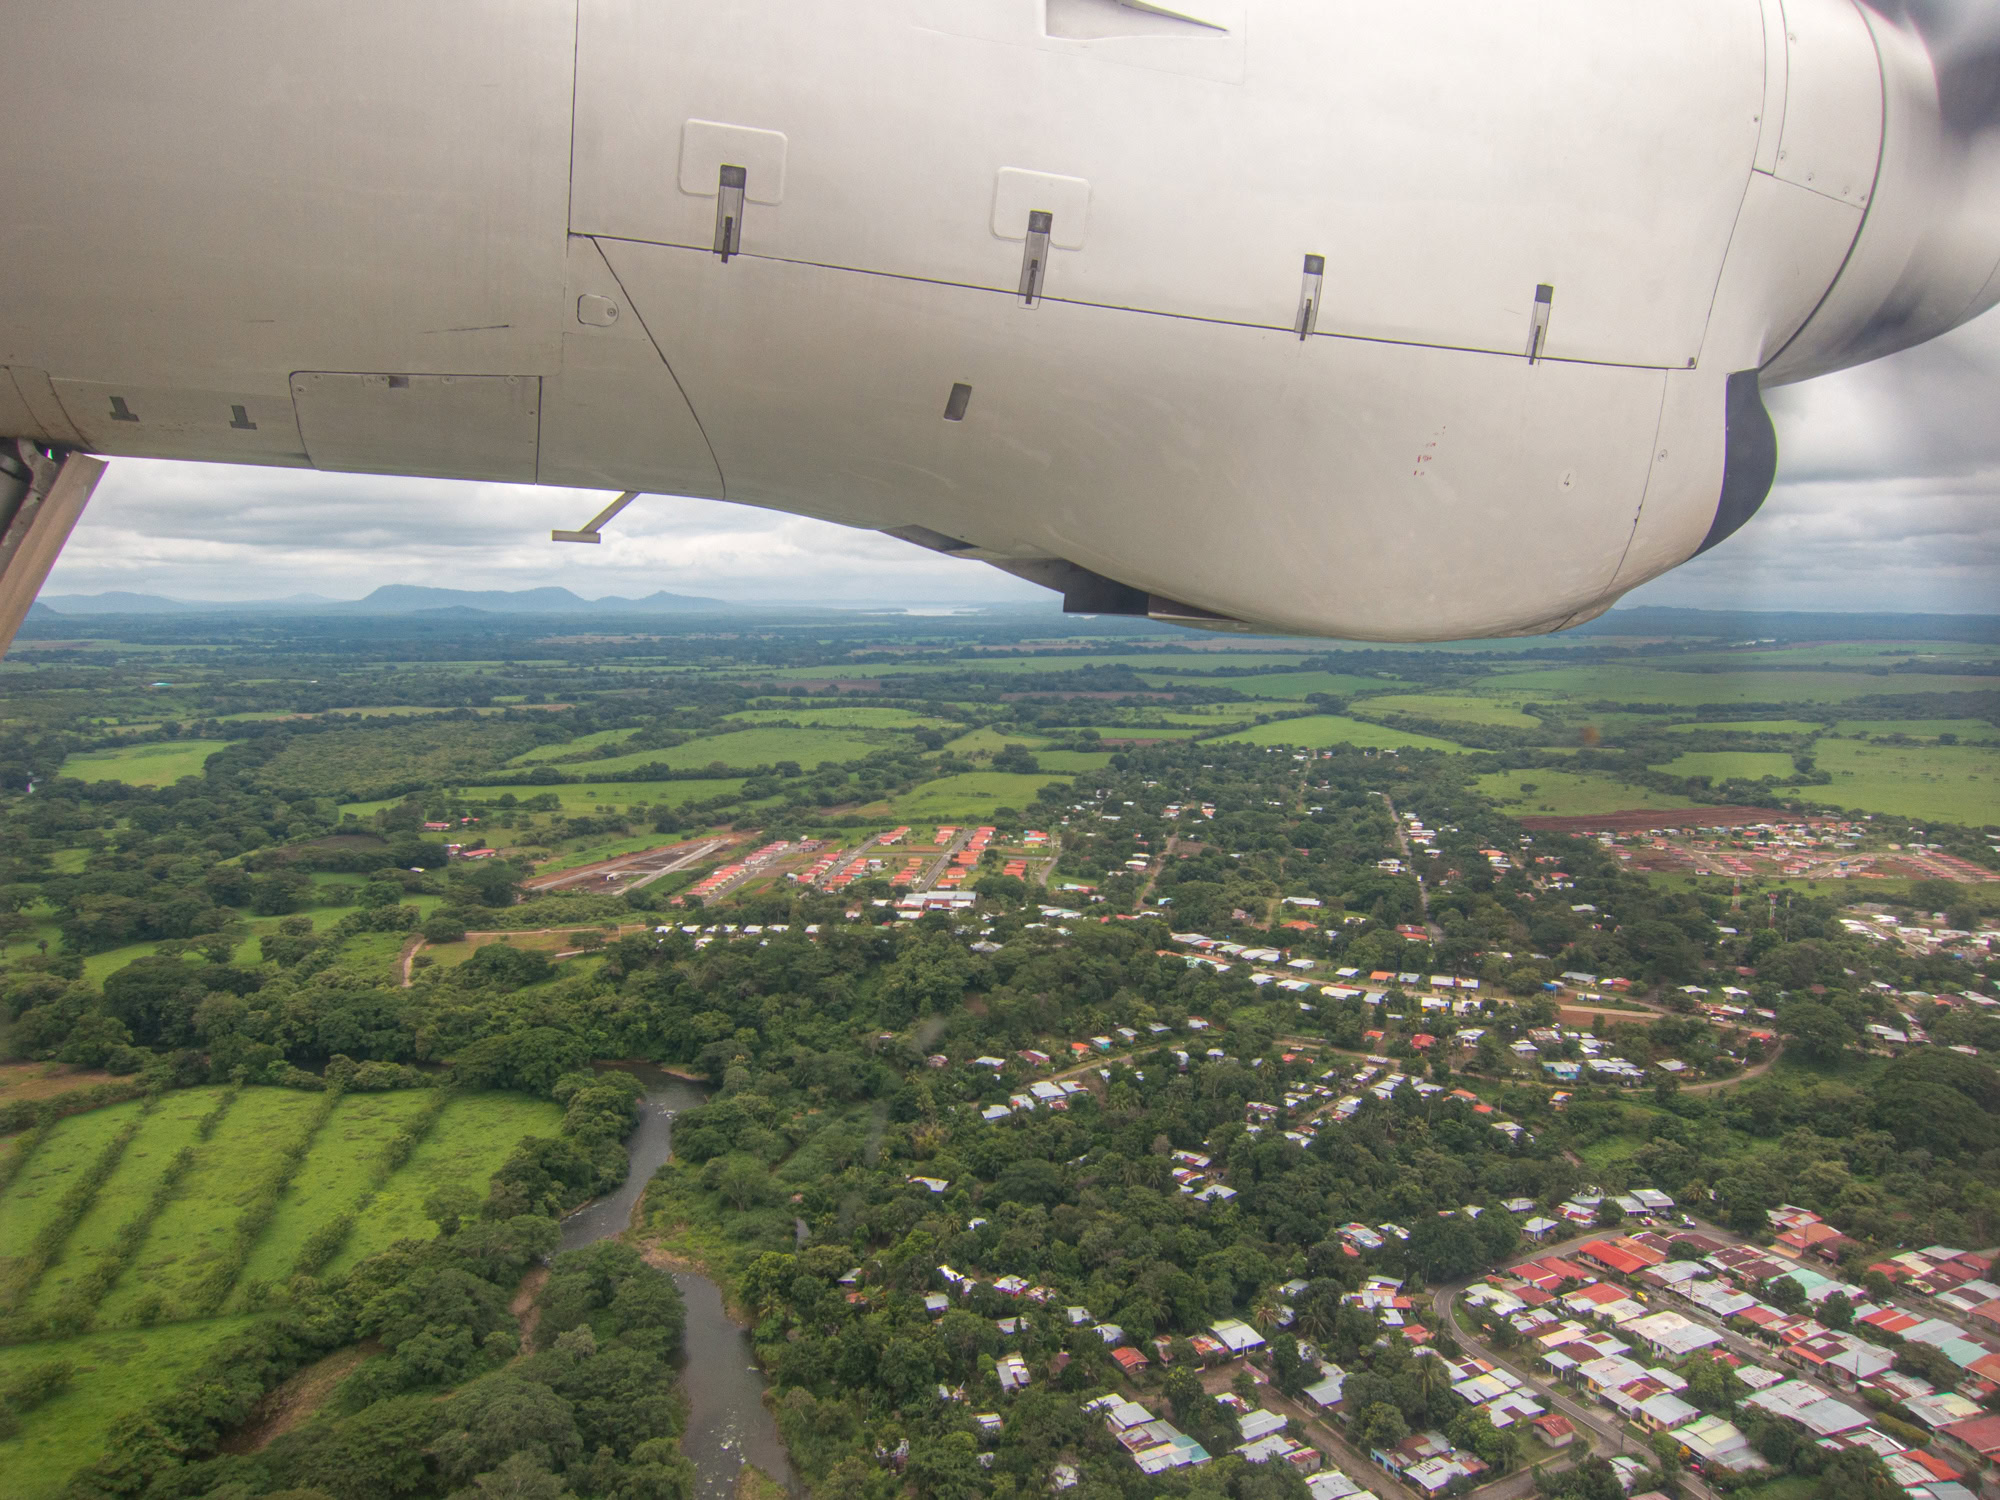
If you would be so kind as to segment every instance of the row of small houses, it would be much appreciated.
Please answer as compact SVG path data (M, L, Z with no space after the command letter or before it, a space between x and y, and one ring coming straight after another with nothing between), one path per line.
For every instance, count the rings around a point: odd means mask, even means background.
M1861 1290L1748 1246L1723 1244L1699 1234L1647 1235L1587 1243L1571 1259L1547 1258L1520 1265L1469 1296L1509 1322L1538 1350L1537 1358L1557 1378L1584 1388L1638 1426L1671 1434L1695 1468L1748 1473L1765 1463L1723 1413L1702 1413L1683 1397L1687 1383L1663 1362L1707 1350L1736 1367L1736 1374L1754 1393L1744 1405L1796 1423L1814 1442L1875 1451L1915 1500L1967 1500L1960 1463L1975 1469L2000 1458L2000 1421L1979 1405L1999 1391L2000 1356L1956 1324L1870 1303ZM1937 1347L1967 1373L1958 1388L1945 1391L1894 1369L1890 1351L1854 1334L1825 1327L1808 1315L1785 1313L1750 1294L1782 1276L1796 1282L1815 1306L1837 1291L1848 1297L1860 1324ZM1869 1413L1835 1397L1820 1382L1894 1402L1950 1456L1924 1451L1874 1426ZM1794 1377L1740 1361L1713 1323L1724 1323L1771 1346L1778 1361L1804 1373ZM1664 1294L1685 1302L1697 1316L1655 1309L1642 1299ZM1942 1260L1921 1257L1931 1266L1983 1260L1936 1246ZM1631 1285L1599 1279L1599 1271L1618 1276Z

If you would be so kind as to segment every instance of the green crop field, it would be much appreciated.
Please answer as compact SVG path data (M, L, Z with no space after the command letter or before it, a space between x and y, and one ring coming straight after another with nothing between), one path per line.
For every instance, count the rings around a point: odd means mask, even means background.
M82 752L66 757L58 774L86 781L115 781L137 786L156 787L167 786L184 777L201 775L207 758L234 742L219 740L180 740Z
M1764 720L1704 721L1670 724L1663 727L1676 732L1729 732L1792 735L1822 733L1825 726L1819 722L1796 719L1771 719Z
M374 1181L384 1148L429 1103L429 1091L409 1090L389 1093L353 1095L344 1098L314 1142L303 1167L280 1200L278 1215L259 1240L245 1269L245 1279L282 1284L309 1236L339 1214L354 1211L358 1198Z
M1004 733L990 727L981 727L966 732L946 742L944 749L962 757L996 752L1011 744L1037 750L1047 742L1042 735L1015 731Z
M1155 686L1169 687L1206 686L1224 687L1249 695L1295 702L1315 693L1346 695L1384 690L1395 685L1385 678L1320 671L1296 671L1204 678L1194 683L1185 675L1164 675L1156 669L1140 672L1142 679ZM1238 665L1233 659L1208 663L1209 668Z
M140 1102L133 1101L66 1118L55 1125L50 1135L0 1199L0 1302L11 1302L18 1269L44 1226L54 1219L66 1190L123 1128L140 1113Z
M71 1474L105 1454L115 1420L174 1387L177 1379L250 1324L249 1317L225 1317L196 1323L113 1331L71 1339L21 1344L0 1348L0 1380L8 1380L30 1369L61 1358L77 1366L69 1388L22 1418L19 1435L0 1444L0 1490L11 1500L50 1500L61 1493Z
M1832 806L1947 820L1976 827L2000 822L2000 749L1975 746L1877 746L1864 741L1824 738L1817 742L1814 752L1818 767L1832 775L1832 784L1801 788L1799 794Z
M285 1090L260 1088L244 1090L198 1153L196 1163L169 1204L153 1222L135 1260L99 1307L100 1326L117 1326L135 1321L140 1304L155 1293L164 1301L168 1318L187 1318L202 1310L192 1304L205 1273L228 1253L240 1213L272 1175L288 1148L301 1138L318 1102L315 1095Z
M1267 745L1290 745L1308 749L1319 749L1344 744L1365 748L1411 748L1463 752L1468 748L1446 740L1334 715L1313 715L1268 723L1218 738L1223 743L1243 743Z
M758 725L795 724L804 727L852 729L954 728L954 721L901 708L878 706L819 705L806 700L795 707L775 707L746 710L726 715L727 722Z
M1058 750L1035 750L1034 755L1037 763L1043 771L1065 774L1095 772L1108 766L1114 752L1110 751L1093 752Z
M339 1271L405 1237L433 1238L434 1230L423 1214L424 1201L442 1186L461 1183L480 1191L525 1135L554 1135L562 1119L561 1107L551 1102L507 1093L486 1093L454 1098L405 1164L381 1191L328 1270Z
M1536 667L1521 671L1499 670L1483 685L1501 700L1562 699L1694 706L1708 704L1838 702L1866 696L1907 692L1941 693L1991 691L1993 679L1967 676L1910 676L1831 671L1754 671L1695 673L1643 667L1608 666Z
M637 727L600 731L552 744L542 745L514 757L506 763L510 766L530 765L551 761L563 756L599 747L607 744L620 743L639 732Z
M928 819L961 819L990 816L997 807L1025 808L1045 784L1066 779L1053 773L1031 775L984 771L955 774L927 782L889 803L889 815L900 821L915 822Z
M640 751L609 759L589 762L581 768L595 775L634 770L657 764L676 770L695 770L719 762L735 769L774 765L781 761L794 761L809 770L826 761L842 763L857 760L894 742L885 738L878 744L853 733L821 729L784 729L766 726L703 737L669 749Z
M1881 737L1900 735L1910 738L1935 740L1942 734L1953 734L1961 744L2000 744L2000 730L1984 719L1966 718L1959 719L1865 720L1844 720L1833 725L1832 734L1848 737L1858 736Z
M1371 715L1393 713L1478 725L1540 730L1542 722L1516 708L1490 698L1455 694L1421 695L1390 694L1368 698L1356 708Z
M1478 777L1474 784L1477 790L1516 816L1542 814L1561 816L1584 816L1623 810L1685 808L1687 799L1674 797L1608 776L1591 773L1537 768L1493 773Z
M324 1102L321 1095L270 1088L243 1089L205 1142L196 1127L225 1098L225 1088L210 1086L165 1094L149 1114L33 1292L23 1301L7 1275L0 1310L46 1313L72 1281L110 1250L116 1231L146 1209L167 1166L186 1147L195 1161L150 1226L136 1256L98 1306L96 1330L83 1336L0 1347L0 1379L60 1357L77 1366L69 1389L21 1418L21 1432L0 1442L0 1495L19 1500L55 1495L72 1471L100 1455L115 1419L147 1401L250 1321L246 1315L182 1319L176 1306L230 1240L241 1212ZM360 1211L337 1263L341 1268L402 1238L430 1238L436 1231L423 1212L424 1199L447 1182L482 1187L523 1135L555 1132L562 1110L551 1102L501 1092L453 1096L404 1165L388 1172L383 1149L437 1095L411 1092L347 1095L335 1106L237 1280L235 1300L252 1281L281 1286L309 1235L340 1214ZM121 1130L142 1115L134 1101L66 1118L57 1125L0 1200L0 1275L13 1270L70 1187ZM141 1329L134 1315L154 1291L165 1301L161 1323ZM380 1185L364 1209L362 1195Z
M197 1145L196 1127L221 1091L185 1091L167 1095L147 1117L88 1212L71 1233L60 1260L52 1264L24 1305L37 1316L50 1313L78 1276L89 1270L97 1257L109 1253L119 1229L145 1209L157 1178L181 1148Z
M1673 775L1685 777L1707 777L1717 783L1734 778L1756 780L1769 776L1783 780L1794 775L1792 756L1781 752L1739 751L1684 753L1656 768Z
M492 804L509 793L522 802L549 793L557 797L564 814L587 814L602 806L617 809L648 806L679 805L739 792L744 778L718 778L659 782L614 782L532 787L504 786L470 786L462 789L466 800Z

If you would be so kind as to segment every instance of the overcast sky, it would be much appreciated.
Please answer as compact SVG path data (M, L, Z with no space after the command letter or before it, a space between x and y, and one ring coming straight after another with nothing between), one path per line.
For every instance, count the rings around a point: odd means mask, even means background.
M842 601L899 604L950 601L1053 602L1052 595L979 564L951 561L873 533L715 502L647 497L626 510L597 547L551 545L549 528L578 526L609 497L594 492L115 459L44 591L47 596L121 590L206 600L280 598L303 592L352 599L385 582L514 589L558 584L587 597L668 590L747 602ZM1942 339L1875 364L1769 393L1782 451L1777 487L1757 517L1725 545L1627 596L1625 603L1705 607L2000 612L2000 310Z

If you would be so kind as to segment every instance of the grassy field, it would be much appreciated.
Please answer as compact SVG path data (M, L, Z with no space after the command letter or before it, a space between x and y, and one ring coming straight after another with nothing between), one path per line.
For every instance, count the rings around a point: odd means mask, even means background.
M228 1252L240 1213L277 1168L287 1148L301 1137L318 1103L317 1096L285 1089L245 1089L199 1152L193 1170L182 1180L177 1194L153 1223L133 1263L100 1306L100 1327L134 1323L140 1303L155 1293L164 1300L169 1318L193 1317L200 1309L191 1304L206 1272ZM186 1098L212 1094L210 1090L195 1090Z
M1682 754L1657 768L1673 775L1687 777L1705 776L1717 783L1733 778L1756 780L1766 776L1782 779L1790 777L1794 772L1792 756L1779 752L1730 752L1690 752Z
M1319 749L1344 744L1365 748L1412 748L1464 752L1467 748L1451 741L1399 730L1338 715L1314 715L1268 723L1220 737L1218 742L1295 746L1307 749Z
M180 740L77 753L66 758L58 774L86 781L114 781L137 786L166 787L183 777L200 775L208 757L235 742L217 740Z
M982 726L959 735L946 742L944 749L962 757L996 752L1011 744L1037 749L1048 743L1042 735L1016 731L1003 733L993 728Z
M514 757L505 764L512 766L532 765L554 760L566 755L596 748L606 744L621 743L640 731L636 727L600 731L558 743L542 745Z
M1825 738L1818 741L1814 751L1819 768L1833 775L1831 785L1802 788L1800 794L1834 806L1946 820L1977 827L2000 822L2000 749L1971 746L1877 746L1862 741Z
M367 1214L328 1269L337 1272L405 1237L431 1238L435 1232L423 1214L424 1201L440 1187L460 1183L481 1191L521 1138L531 1134L553 1135L562 1120L562 1109L552 1102L506 1093L471 1094L452 1101L407 1162L377 1195Z
M1676 732L1708 731L1796 735L1821 733L1825 726L1819 722L1796 719L1771 719L1765 720L1706 721L1671 724L1664 727Z
M1093 752L1058 750L1038 750L1033 753L1040 768L1045 771L1064 774L1095 772L1108 766L1114 752L1110 751Z
M1051 772L1033 775L981 771L946 776L918 786L910 792L892 800L887 813L899 821L978 818L990 816L998 807L1026 808L1042 786L1063 778Z
M226 1092L213 1086L170 1093L153 1109L28 1305L44 1311L149 1199L161 1172L182 1147L193 1147L196 1162L152 1225L136 1259L99 1308L99 1331L77 1338L0 1348L0 1379L56 1357L77 1365L70 1389L24 1417L19 1435L0 1442L0 1494L11 1500L38 1500L56 1494L72 1471L100 1455L115 1419L150 1399L250 1321L247 1315L176 1321L175 1303L232 1233L239 1212L322 1101L319 1095L266 1088L244 1089L206 1143L196 1140L196 1127ZM416 1151L386 1181L363 1212L337 1264L342 1268L403 1238L432 1236L422 1203L445 1183L482 1187L524 1134L554 1132L562 1114L554 1103L510 1094L472 1094L453 1098ZM378 1178L384 1147L435 1094L413 1092L345 1096L315 1139L306 1162L253 1251L236 1292L253 1280L281 1283L310 1233L340 1213L352 1211ZM137 1101L64 1119L0 1201L0 1255L19 1256L82 1168L141 1110ZM130 1324L139 1299L153 1290L166 1298L165 1321L144 1330Z
M246 1317L227 1317L186 1324L107 1332L80 1338L0 1347L0 1380L56 1359L70 1360L77 1368L68 1389L21 1419L20 1434L0 1444L0 1488L10 1500L47 1500L61 1493L71 1473L104 1455L115 1419L159 1395L252 1321Z
M1199 685L1229 688L1247 695L1295 702L1315 693L1343 695L1382 690L1393 685L1390 680L1379 677L1318 671L1291 671L1202 679ZM1182 687L1191 685L1185 675L1169 676L1156 669L1140 672L1142 679L1155 686ZM1203 664L1210 672L1216 667L1246 664L1224 659Z
M66 1118L55 1125L52 1132L0 1200L0 1299L12 1299L18 1267L44 1225L54 1218L66 1190L109 1143L141 1110L137 1100Z
M389 1093L353 1095L344 1098L313 1144L304 1166L280 1200L277 1217L257 1243L245 1271L245 1278L282 1284L310 1235L339 1214L353 1210L360 1195L374 1180L383 1149L429 1101L429 1091L409 1090Z
M666 750L647 750L585 764L592 774L606 774L658 764L677 770L695 770L717 762L736 768L767 766L790 760L809 770L826 761L842 763L860 759L885 745L862 738L856 733L822 729L788 729L766 726L703 737Z
M1909 720L1846 720L1835 723L1832 733L1842 736L1879 736L1902 735L1910 738L1936 740L1941 734L1953 734L1962 743L1971 744L2000 742L2000 731L1983 719L1961 719Z
M1564 699L1694 706L1712 704L1839 702L1861 697L1896 692L1940 693L1990 691L1993 679L1969 676L1890 676L1857 672L1797 670L1696 673L1628 665L1501 669L1480 687L1501 700Z
M1605 775L1538 768L1526 770L1499 772L1477 777L1474 788L1514 815L1550 814L1561 816L1583 816L1622 810L1681 808L1687 806L1686 799L1673 797ZM1531 784L1532 793L1523 789Z
M953 721L896 707L817 704L809 700L794 707L772 707L746 710L726 715L727 722L755 725L794 724L803 727L846 729L904 729L953 727Z
M509 792L522 802L546 794L555 794L565 814L589 813L602 806L620 810L643 806L679 805L741 791L743 778L721 778L662 782L610 782L537 787L468 786L462 790L466 799L491 803ZM505 830L500 830L489 841L505 842Z
M157 1178L180 1149L197 1145L196 1128L201 1118L211 1109L220 1090L171 1093L151 1112L64 1247L62 1258L51 1266L24 1305L37 1315L52 1311L75 1279L88 1270L99 1256L109 1252L120 1228L145 1208Z
M1367 714L1395 713L1477 725L1527 729L1541 729L1541 721L1507 704L1488 698L1458 694L1418 695L1391 694L1371 697L1356 707Z

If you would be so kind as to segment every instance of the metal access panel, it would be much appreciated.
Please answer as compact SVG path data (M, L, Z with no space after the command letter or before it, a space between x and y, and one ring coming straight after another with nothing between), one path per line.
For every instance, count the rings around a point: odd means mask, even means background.
M509 482L535 481L541 380L532 376L475 376L329 372L294 373L291 384L299 431L313 466L323 470L448 477Z

